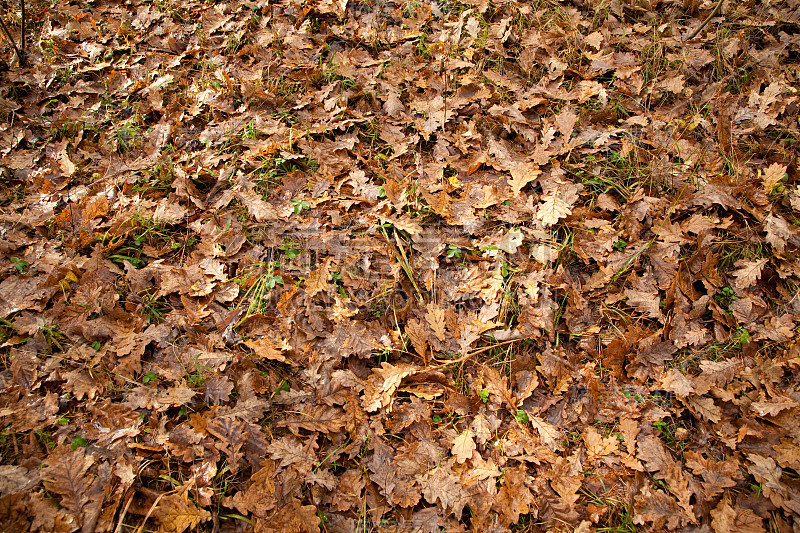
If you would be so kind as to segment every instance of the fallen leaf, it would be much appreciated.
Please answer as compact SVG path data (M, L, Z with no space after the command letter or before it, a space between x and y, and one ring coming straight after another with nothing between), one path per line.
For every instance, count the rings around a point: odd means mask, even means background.
M458 463L463 463L472 457L472 453L476 450L476 445L473 439L474 435L471 430L472 429L467 428L454 439L451 450Z

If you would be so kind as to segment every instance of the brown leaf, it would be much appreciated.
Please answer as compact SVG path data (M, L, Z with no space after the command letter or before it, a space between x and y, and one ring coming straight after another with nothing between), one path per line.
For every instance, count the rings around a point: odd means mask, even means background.
M715 533L763 533L765 530L763 526L763 520L750 509L732 508L727 500L722 500L717 507L710 512L712 519L711 526Z
M258 357L268 360L274 360L280 362L286 362L286 357L281 353L287 349L285 345L280 344L266 335L254 340L247 340L243 343L253 350Z
M586 446L587 458L588 462L593 462L602 457L615 452L618 448L618 444L617 440L614 436L602 437L596 428L590 426L583 432L582 437Z
M217 449L225 453L228 458L228 465L232 474L238 473L239 462L243 457L242 447L250 436L247 430L247 424L243 421L231 417L229 418L215 418L207 422L206 429L208 432L219 440L216 444Z
M61 496L61 506L70 512L76 517L81 518L84 506L89 502L86 492L91 484L91 477L88 473L89 468L94 464L94 458L90 455L86 455L84 447L79 447L74 450L63 448L50 455L47 469L43 469L42 476L46 488L50 491Z
M234 387L233 383L229 381L227 377L223 375L215 375L205 380L205 402L209 405L215 405L227 402Z
M372 369L375 373L368 384L362 401L365 411L369 412L373 412L381 408L390 406L393 400L392 396L404 377L411 375L418 371L410 365L404 364L396 366L383 362L380 369Z
M196 507L194 503L188 501L188 493L184 491L182 495L178 494L170 494L161 498L154 516L159 520L159 533L181 533L187 530L196 528L199 524L208 520L211 518L211 513L203 509Z
M541 220L545 226L557 224L559 220L569 215L572 211L570 204L556 194L552 194L544 198L544 202L539 207L536 214L537 219Z
M738 260L734 265L740 268L731 274L736 278L733 282L734 286L740 289L746 289L757 282L761 276L762 270L769 260L766 258L751 261L744 259Z
M476 449L476 445L473 439L474 435L471 430L468 428L454 439L451 450L458 463L462 463L471 458L473 453Z
M787 171L787 165L782 165L776 162L771 164L767 169L765 169L761 177L763 184L764 190L767 194L771 193L774 188L786 175Z
M519 517L530 512L534 504L535 500L533 495L527 485L529 479L525 467L517 465L516 467L507 469L505 473L502 485L498 492L493 504L494 509L501 513L503 523L507 525L515 524L519 521Z
M529 415L529 419L532 425L537 431L543 444L547 445L551 450L556 451L560 450L562 447L562 435L557 427L537 416L533 415Z
M431 302L427 304L427 311L425 316L432 331L440 341L444 342L446 338L446 334L445 317L444 312L436 303Z

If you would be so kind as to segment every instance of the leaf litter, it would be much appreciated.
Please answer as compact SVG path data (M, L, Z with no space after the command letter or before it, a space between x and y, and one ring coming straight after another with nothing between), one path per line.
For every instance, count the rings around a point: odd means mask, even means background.
M588 2L286 0L243 2L36 2L29 5L30 57L26 67L14 64L10 44L0 49L0 250L0 507L4 531L714 531L791 531L800 529L799 449L800 197L796 163L798 102L796 5L786 0L759 5L709 2ZM13 34L16 14L4 13Z

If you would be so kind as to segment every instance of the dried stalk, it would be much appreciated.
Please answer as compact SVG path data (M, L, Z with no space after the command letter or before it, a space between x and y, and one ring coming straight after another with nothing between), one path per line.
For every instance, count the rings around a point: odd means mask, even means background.
M696 37L699 33L710 21L718 13L722 6L725 0L718 0L712 11L701 24L698 28L693 31L686 39L687 41L691 40Z

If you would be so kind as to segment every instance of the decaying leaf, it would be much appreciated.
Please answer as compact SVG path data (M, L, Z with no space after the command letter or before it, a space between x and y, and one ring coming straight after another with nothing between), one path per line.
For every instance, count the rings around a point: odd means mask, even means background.
M468 428L460 434L454 439L451 450L458 463L463 463L467 460L472 457L472 454L476 447L474 440L473 441L474 436L470 428Z
M800 302L800 195L794 144L800 116L796 2L619 2L273 0L266 2L64 2L27 3L28 60L22 61L19 16L7 10L9 37L0 43L0 452L0 530L45 532L186 531L310 532L329 531L605 531L724 532L799 531Z

